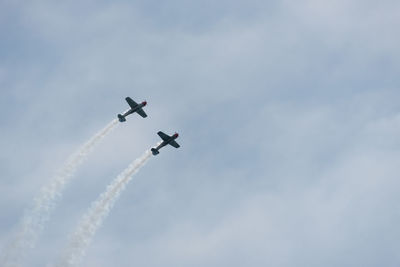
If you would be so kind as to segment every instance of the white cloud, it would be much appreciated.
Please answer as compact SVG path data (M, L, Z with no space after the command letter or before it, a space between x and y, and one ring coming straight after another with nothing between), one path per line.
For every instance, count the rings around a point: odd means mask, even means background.
M14 203L1 206L1 236L7 236L23 209L40 186L75 148L117 113L125 109L124 96L148 100L148 120L133 118L111 136L79 172L76 183L71 184L38 249L32 252L30 263L41 266L54 260L80 216L111 179L145 148L157 141L156 130L179 131L182 148L176 151L167 148L143 170L120 200L96 238L85 262L85 266L159 266L249 266L372 266L376 265L397 266L398 215L396 211L399 135L398 75L399 41L397 30L399 5L394 0L376 3L354 0L323 2L313 1L261 3L210 3L210 8L201 8L195 3L172 2L169 6L122 2L98 4L94 2L54 4L49 2L9 4L8 9L15 19L13 28L1 28L2 33L14 32L5 51L9 59L1 64L1 139L2 188L1 203Z

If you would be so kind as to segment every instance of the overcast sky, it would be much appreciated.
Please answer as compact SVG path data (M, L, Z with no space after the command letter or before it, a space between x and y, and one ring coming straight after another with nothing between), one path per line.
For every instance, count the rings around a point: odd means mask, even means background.
M80 218L109 182L145 150L160 140L155 132L162 130L169 134L179 132L180 149L166 147L139 172L118 201L93 241L82 265L91 267L130 266L400 266L400 101L400 2L395 0L371 1L367 0L197 1L174 0L161 2L152 0L124 1L17 1L1 0L0 8L0 250L11 239L24 212L40 189L76 149L127 107L124 98L129 96L138 101L147 100L147 119L132 115L92 153L65 191L63 197L34 250L29 251L25 266L45 266L56 261Z

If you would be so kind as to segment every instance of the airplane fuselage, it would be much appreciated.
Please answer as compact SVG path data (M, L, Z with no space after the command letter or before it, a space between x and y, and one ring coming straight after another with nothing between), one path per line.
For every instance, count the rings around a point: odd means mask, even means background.
M157 150L158 150L163 147L167 145L172 141L178 138L179 135L176 132L175 134L171 136L172 137L167 140L163 141L160 145L155 148Z
M168 138L163 140L156 148L152 148L151 150L154 156L155 155L159 154L159 149L160 149L165 146L169 144L170 144L176 147L180 147L179 146L176 142L172 142L179 137L178 133L175 133L175 134ZM173 144L174 143L176 144Z
M127 111L123 114L122 115L124 118L129 115L136 112L137 111L145 106L146 106L146 102L144 102L139 104L138 105L138 106L134 108L132 108Z
M147 102L145 101L141 102L143 103L138 104L129 97L127 97L126 100L128 103L130 107L130 109L125 112L123 113L125 114L118 114L117 116L120 122L122 122L126 121L126 116L127 116L133 113L137 113L139 115L144 118L148 116L147 115L142 108L147 105Z

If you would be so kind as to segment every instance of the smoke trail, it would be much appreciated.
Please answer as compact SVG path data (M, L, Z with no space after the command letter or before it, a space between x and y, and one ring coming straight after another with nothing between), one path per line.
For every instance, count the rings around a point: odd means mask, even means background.
M106 187L106 191L102 193L96 201L92 203L90 207L79 223L76 230L72 235L66 250L57 266L61 267L74 266L78 266L85 254L86 250L90 244L92 239L99 227L100 227L112 208L115 202L128 183L130 182L134 174L138 172L140 168L144 165L151 156L150 150L146 150L144 154L132 163Z
M28 210L26 212L22 220L20 229L13 241L7 248L0 262L0 266L5 267L11 267L20 266L20 263L25 254L26 250L34 247L39 236L43 230L45 223L49 220L51 212L54 210L56 203L61 197L62 191L67 183L73 176L78 166L82 164L94 147L108 134L118 125L118 120L114 119L100 131L97 133L88 141L75 153L68 159L64 165L56 174L54 178L50 182L42 188L38 196L33 200L32 207Z

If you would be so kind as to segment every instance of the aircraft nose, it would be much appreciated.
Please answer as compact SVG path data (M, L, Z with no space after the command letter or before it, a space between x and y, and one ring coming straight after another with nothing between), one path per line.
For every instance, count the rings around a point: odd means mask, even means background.
M174 136L179 137L179 134L177 133L174 134L176 135Z
M142 102L143 105L146 106L147 105L147 101Z

